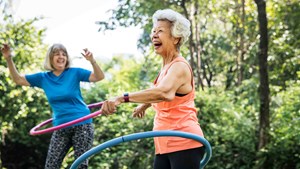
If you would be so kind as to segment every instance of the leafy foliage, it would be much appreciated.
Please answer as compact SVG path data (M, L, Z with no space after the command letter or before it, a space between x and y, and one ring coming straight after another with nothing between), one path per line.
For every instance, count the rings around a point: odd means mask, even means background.
M141 37L139 46L144 50L145 55L144 59L137 59L133 56L123 55L115 56L110 63L101 65L106 74L106 79L81 90L86 104L103 101L126 92L132 92L148 88L156 77L160 68L161 58L155 55L150 45L149 33L151 29L151 16L155 10L165 8L171 8L184 13L183 3L189 10L198 5L196 12L198 16L200 36L202 67L211 73L210 87L197 91L195 103L198 109L199 122L204 132L206 139L211 143L213 150L213 156L206 169L233 168L245 169L260 168L263 162L267 163L269 169L295 169L300 167L300 133L299 79L300 75L299 64L299 4L297 0L269 0L267 5L270 39L269 65L271 98L270 111L271 109L270 143L263 149L258 151L258 120L259 106L258 89L259 79L256 56L258 43L257 15L254 1L245 0L245 15L242 21L242 1L224 0L217 1L199 0L188 1L176 0L168 1L120 0L117 8L111 11L113 16L106 22L99 22L101 30L114 29L120 26L142 26L145 32ZM5 168L43 168L50 135L29 136L28 132L32 127L50 117L50 108L44 94L41 90L17 86L12 82L4 60L1 55L0 62L0 90L1 152L0 167ZM8 43L12 46L14 53L14 60L18 69L22 73L31 73L41 70L41 64L46 52L46 45L41 42L44 36L44 30L35 28L33 24L40 19L14 21L13 17L8 11L4 3L0 0L0 6L2 10L0 29L0 43ZM144 139L121 144L105 150L90 159L90 168L117 169L127 169L152 168L154 154L153 139ZM114 115L94 117L95 133L94 146L115 138L132 133L152 130L154 111L149 109L144 119L131 118L131 114L136 104L122 104ZM241 56L241 52L245 52L242 64L244 69L242 83L238 85L238 72L240 68L236 60ZM68 168L74 161L72 149L63 162L63 168ZM189 59L189 51L185 46L181 52ZM244 38L244 50L240 47L242 38Z
M1 96L0 101L1 117L0 115L1 127L1 163L3 163L3 167L12 168L43 168L43 163L36 163L36 160L43 162L47 151L47 143L49 139L49 135L38 137L29 136L28 132L33 126L42 121L39 119L45 119L50 117L49 106L42 91L14 85L9 75L5 60L1 55L0 66L0 92ZM33 26L33 23L39 19L34 19L26 21L21 21L15 22L11 15L5 15L3 23L0 26L0 34L1 44L5 43L9 43L14 53L13 58L19 71L29 73L37 70L42 62L42 57L46 50L46 46L42 42L44 30L39 30ZM44 142L44 144L35 145L38 142Z

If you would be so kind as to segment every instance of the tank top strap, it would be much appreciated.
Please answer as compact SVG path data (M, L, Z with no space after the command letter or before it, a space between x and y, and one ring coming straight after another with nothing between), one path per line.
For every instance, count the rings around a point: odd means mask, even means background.
M178 57L172 61L168 67L167 66L165 73L164 71L164 76L166 75L169 69L174 63L178 62L182 62L186 64L189 68L191 73L191 84L193 88L194 91L194 79L193 72L191 67L184 57L180 56L181 57ZM159 73L155 81L156 84L158 78L160 74L161 73Z

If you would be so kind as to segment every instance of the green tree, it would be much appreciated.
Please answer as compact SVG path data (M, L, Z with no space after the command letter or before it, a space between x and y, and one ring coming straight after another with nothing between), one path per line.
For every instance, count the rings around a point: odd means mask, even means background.
M39 119L44 119L49 118L49 108L45 97L41 91L15 85L12 81L9 75L5 60L0 53L0 85L0 105L1 137L1 167L6 168L42 168L44 164L45 154L46 156L48 135L40 137L33 137L29 135L29 130L39 122ZM40 19L36 18L25 21L15 21L13 17L9 12L9 9L6 2L1 1L1 12L2 10L0 29L0 44L7 43L11 46L14 53L13 55L16 65L20 72L29 73L39 69L42 62L42 56L44 56L47 47L42 43L42 38L44 34L44 29L36 29L33 25L33 23Z
M260 114L259 118L260 120L259 139L259 143L258 148L260 149L267 145L268 143L268 134L270 122L269 119L269 100L270 94L268 72L268 48L269 46L268 25L266 13L266 2L262 0L254 0L257 5L258 14L259 28L260 35L259 50L258 56L259 64L259 70L260 82L259 86L260 100Z
M268 139L263 148L257 151L259 143L259 132L261 100L258 92L260 81L260 68L267 68L259 65L261 58L265 64L267 59L256 55L262 51L258 48L260 35L257 18L258 14L255 1L251 0L222 0L218 1L200 0L187 1L183 0L160 1L128 0L121 0L118 7L112 10L110 20L98 22L101 31L115 29L120 26L138 26L144 29L139 45L145 56L140 61L133 56L122 55L116 56L109 63L101 66L106 74L106 79L88 88L82 89L84 99L87 104L101 101L126 92L131 92L149 87L157 75L160 65L160 61L150 46L150 33L152 26L151 16L157 9L172 8L186 15L191 21L193 35L181 52L190 62L194 68L197 85L204 86L204 90L197 90L196 99L199 121L206 137L212 145L213 155L206 168L210 169L229 168L250 169L263 166L267 169L295 169L300 167L299 150L300 137L299 79L299 39L300 35L299 26L300 7L297 0L270 0L266 5L266 14L268 21L269 48L268 53L268 67L270 82L270 106ZM9 76L4 59L0 57L0 87L1 127L1 158L0 165L4 168L43 168L44 161L50 135L42 135L34 137L28 135L28 131L38 123L50 117L50 109L43 93L39 90L14 85ZM38 18L26 21L14 21L4 1L0 1L2 11L0 29L0 43L7 42L13 47L16 65L22 73L29 73L40 70L40 65L46 49L42 42L44 31L36 28L32 25ZM152 168L154 148L152 139L145 139L122 144L103 151L90 159L91 168L133 168ZM131 118L132 111L136 105L131 103L120 106L116 114L109 116L101 116L94 118L95 130L95 146L111 139L133 133L152 130L154 112L150 109L144 119ZM71 149L70 156L64 160L63 168L68 168L73 161Z
M273 36L270 37L269 68L270 66L270 84L277 86L280 86L283 91L286 88L287 82L291 80L295 80L299 78L297 74L300 70L300 64L299 60L300 52L300 22L298 18L300 17L300 6L299 1L295 0L289 0L278 1L274 1L270 1L269 5L273 7L269 8L269 34Z

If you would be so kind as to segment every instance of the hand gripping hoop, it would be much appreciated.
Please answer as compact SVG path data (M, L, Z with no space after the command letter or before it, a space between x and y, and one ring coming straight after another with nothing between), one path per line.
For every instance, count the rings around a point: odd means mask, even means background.
M80 118L74 120L66 123L61 124L57 126L55 126L41 130L37 130L44 126L52 122L53 120L52 118L45 121L39 124L30 130L30 135L36 135L43 134L55 131L72 125L86 120L94 117L102 113L100 112L102 111L97 111L95 112ZM88 108L97 108L102 106L103 102L97 102L99 103L90 104L89 103Z

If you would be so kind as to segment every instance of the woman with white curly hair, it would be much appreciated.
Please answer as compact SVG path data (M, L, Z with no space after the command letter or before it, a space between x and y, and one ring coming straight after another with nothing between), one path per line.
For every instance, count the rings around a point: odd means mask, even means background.
M187 132L203 136L203 133L198 122L197 113L194 102L195 94L195 88L193 75L191 67L185 59L180 53L180 48L187 40L190 34L190 22L182 15L170 9L165 9L156 11L153 16L153 27L151 35L151 39L155 52L162 57L163 63L159 74L154 83L153 87L145 90L134 92L126 93L122 96L118 96L112 99L105 101L101 109L103 114L107 115L116 112L116 107L122 103L128 102L141 103L133 112L133 116L140 118L144 117L147 108L152 106L156 112L153 130L173 130ZM192 169L198 169L205 150L204 146L199 142L189 139L177 137L154 137L155 149L155 154L154 169L181 169L185 168Z

